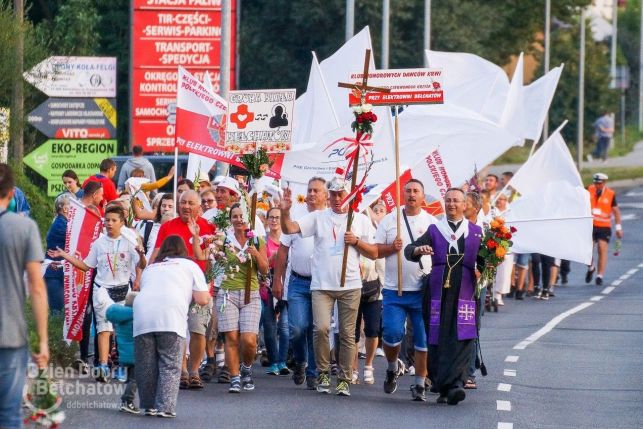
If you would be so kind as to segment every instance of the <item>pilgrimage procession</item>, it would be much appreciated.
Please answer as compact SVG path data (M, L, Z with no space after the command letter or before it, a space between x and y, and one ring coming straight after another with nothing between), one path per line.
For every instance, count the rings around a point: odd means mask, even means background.
M432 427L477 428L643 428L643 290L643 115L641 1L583 0L493 2L454 0L344 2L213 0L52 1L0 1L0 48L8 64L0 67L0 149L0 428L203 428Z

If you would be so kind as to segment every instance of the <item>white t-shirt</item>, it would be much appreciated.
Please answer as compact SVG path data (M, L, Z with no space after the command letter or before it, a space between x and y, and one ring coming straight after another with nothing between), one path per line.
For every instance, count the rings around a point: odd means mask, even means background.
M315 237L302 237L301 234L281 234L280 241L281 244L290 248L289 257L289 261L290 269L303 276L312 276L313 256Z
M418 291L422 289L421 276L430 272L431 266L431 257L426 255L421 258L423 269L420 269L419 263L410 261L402 256L402 291ZM397 235L397 214L394 210L383 218L378 227L375 240L376 243L385 244L391 244L395 239ZM421 209L420 214L413 216L407 216L408 221L415 241L428 230L429 225L438 222L435 218ZM386 257L384 289L397 290L398 276L397 254L394 253ZM400 234L404 248L411 242L406 225L402 216Z
M314 241L312 275L311 290L343 290L358 289L362 287L359 264L359 253L354 246L349 246L345 284L344 288L340 288L342 262L344 249L344 238L347 220L347 214L337 214L328 208L324 210L311 212L297 221L300 228L302 237L314 236ZM362 241L370 243L371 241L373 227L369 219L361 213L355 213L351 230Z
M180 336L185 338L188 327L187 319L193 291L209 291L203 272L196 263L191 260L183 258L169 258L161 262L152 264L145 269L141 277L140 292L134 301L133 308L134 312L133 331L134 336L152 332L173 332Z
M110 238L106 234L102 234L92 245L88 254L84 261L89 267L96 268L96 272L95 283L101 286L109 288L109 287L125 285L129 283L130 279L136 274L136 266L139 261L139 256L135 249L135 245L122 235L115 239Z

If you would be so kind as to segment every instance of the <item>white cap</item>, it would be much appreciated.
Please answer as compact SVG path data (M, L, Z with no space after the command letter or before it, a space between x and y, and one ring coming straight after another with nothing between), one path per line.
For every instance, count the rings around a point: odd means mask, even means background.
M346 180L342 178L338 177L334 177L333 179L328 182L327 183L327 187L328 191L339 192L343 191L348 192L350 192L350 183Z
M208 172L200 172L198 179L198 182L210 182L210 179L208 174L206 173Z
M597 173L593 175L593 181L596 182L603 182L608 180L608 176L606 174L602 173Z
M217 184L217 187L222 187L228 189L238 195L242 194L241 193L238 181L231 177L223 177L221 181Z
M216 176L212 182L214 186L215 185L216 186L224 180L225 180L226 176L224 176L218 175L220 176Z

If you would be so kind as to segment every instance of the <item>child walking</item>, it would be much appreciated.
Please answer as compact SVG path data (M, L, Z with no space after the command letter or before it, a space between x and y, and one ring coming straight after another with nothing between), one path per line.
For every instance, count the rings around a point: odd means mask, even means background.
M98 337L98 358L99 364L97 369L96 380L100 382L107 382L109 378L108 358L110 341L110 336L113 331L113 327L106 317L106 309L114 303L123 303L130 288L130 279L136 276L136 268L144 269L146 265L143 249L121 235L121 230L126 222L124 209L118 205L110 205L105 212L104 223L106 234L101 235L91 246L89 253L84 261L68 254L60 248L48 251L49 257L61 257L67 260L75 267L83 271L87 271L92 268L96 268L96 274L93 287L93 301L96 330Z

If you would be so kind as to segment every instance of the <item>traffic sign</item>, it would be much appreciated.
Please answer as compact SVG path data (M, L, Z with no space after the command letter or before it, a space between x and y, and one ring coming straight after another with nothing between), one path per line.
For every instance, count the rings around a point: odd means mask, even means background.
M52 56L41 62L22 75L30 83L50 97L99 97L116 98L116 57L76 57Z
M117 155L117 140L49 140L24 157L24 163L48 180L47 195L54 197L65 190L62 180L62 173L69 169L74 170L82 181L91 175L99 172L99 165L102 160Z
M27 121L49 138L78 139L116 139L116 99L94 98L50 98L40 105L27 116Z

